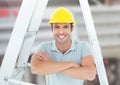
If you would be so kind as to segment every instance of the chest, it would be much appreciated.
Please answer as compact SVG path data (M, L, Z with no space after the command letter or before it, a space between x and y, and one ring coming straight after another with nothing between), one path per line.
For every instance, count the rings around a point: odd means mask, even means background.
M79 51L75 50L77 51L73 51L63 54L59 52L51 52L50 55L53 61L54 60L56 62L74 62L79 64L82 58L81 51Z

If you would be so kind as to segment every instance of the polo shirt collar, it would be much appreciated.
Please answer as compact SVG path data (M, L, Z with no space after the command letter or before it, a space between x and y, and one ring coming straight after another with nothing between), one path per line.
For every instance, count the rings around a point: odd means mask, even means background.
M55 51L59 51L58 50L56 46L55 39L53 42L52 40L51 49L51 50ZM69 50L70 51L72 51L76 50L76 45L74 40L72 40L72 44Z

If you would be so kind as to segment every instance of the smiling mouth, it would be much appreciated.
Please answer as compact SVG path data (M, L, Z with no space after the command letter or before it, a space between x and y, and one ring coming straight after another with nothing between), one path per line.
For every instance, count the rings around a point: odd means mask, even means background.
M64 39L65 37L65 35L61 35L57 37L60 39Z

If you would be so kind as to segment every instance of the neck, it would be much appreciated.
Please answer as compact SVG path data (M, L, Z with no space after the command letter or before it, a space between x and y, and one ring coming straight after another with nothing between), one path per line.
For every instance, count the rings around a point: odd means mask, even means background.
M71 43L72 43L71 39L69 40L67 40L69 41L63 44L56 43L58 50L59 50L63 53L64 53L71 47Z

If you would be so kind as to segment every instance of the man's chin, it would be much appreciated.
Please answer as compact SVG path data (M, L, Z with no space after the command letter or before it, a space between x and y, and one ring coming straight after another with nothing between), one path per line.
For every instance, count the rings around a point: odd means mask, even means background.
M65 41L57 41L58 44L65 44Z

